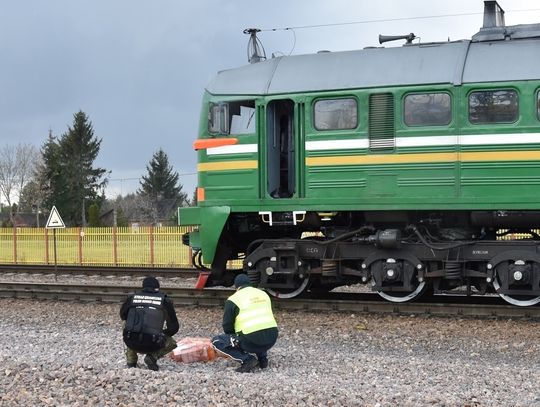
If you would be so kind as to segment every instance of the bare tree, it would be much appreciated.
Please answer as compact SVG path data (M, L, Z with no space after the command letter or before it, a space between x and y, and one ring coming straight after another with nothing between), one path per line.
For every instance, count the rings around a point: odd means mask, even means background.
M122 199L117 201L129 220L140 222L144 224L148 223L157 224L158 214L152 199L146 196L142 196L137 194L129 194Z
M32 145L24 143L20 143L16 146L6 145L0 148L0 197L3 197L9 207L10 222L13 223L13 200L15 196L20 197L24 188L34 173L38 159L38 150Z
M151 197L132 193L124 196L119 196L112 200L108 200L102 208L105 212L113 209L120 210L124 218L131 223L137 222L145 225L150 224L157 225L161 223L171 221L165 215L169 214L176 206L177 200L175 199L158 201L162 206L157 205Z
M16 188L19 200L20 200L23 190L27 183L35 177L37 173L40 160L39 150L35 146L30 144L21 143L16 146L15 153L15 159L17 175L16 180ZM17 213L19 210L19 205L17 208Z
M0 193L8 205L9 209L10 222L13 223L13 212L12 201L15 187L17 183L16 153L16 148L11 145L4 145L0 150Z

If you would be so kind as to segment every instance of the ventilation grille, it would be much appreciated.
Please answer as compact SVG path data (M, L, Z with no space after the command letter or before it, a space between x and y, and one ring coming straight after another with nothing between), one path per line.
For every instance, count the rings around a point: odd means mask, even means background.
M369 147L372 150L387 149L393 149L395 146L394 98L392 93L382 93L380 94L372 94L369 98Z

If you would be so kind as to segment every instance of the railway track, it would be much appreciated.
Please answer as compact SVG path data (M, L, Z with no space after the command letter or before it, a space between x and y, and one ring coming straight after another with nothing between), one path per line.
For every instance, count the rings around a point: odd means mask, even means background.
M158 277L197 277L199 273L198 270L190 268L166 268L144 267L123 267L101 266L87 266L71 265L67 266L41 265L24 265L0 264L0 273L35 274L83 275L90 276L124 276L143 277L148 275L152 275Z
M435 296L428 298L423 302L402 303L398 304L386 302L374 294L344 293L330 293L322 297L312 298L308 297L291 299L273 299L275 309L316 311L314 312L326 311L364 313L415 315L512 318L521 318L540 319L540 307L517 307L504 304L496 297L479 297L474 299L474 303L470 303L471 298L451 296ZM106 285L0 282L0 297L7 298L25 298L70 301L95 301L111 303L118 303L123 300L128 293L139 288L132 285ZM229 289L213 289L197 290L189 288L165 287L163 289L174 301L176 305L193 306L222 306L225 300L233 291Z

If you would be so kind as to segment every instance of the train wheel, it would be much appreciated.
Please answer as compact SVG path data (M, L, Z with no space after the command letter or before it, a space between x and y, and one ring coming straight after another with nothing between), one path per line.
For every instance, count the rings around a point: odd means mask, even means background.
M505 301L513 305L520 306L531 306L540 303L540 296L517 295L513 295L505 294L500 293L499 296ZM493 282L493 286L497 292L501 287L498 276L496 276Z
M421 281L423 282L418 283L417 287L411 292L388 292L378 291L379 296L380 296L386 300L392 302L399 303L411 301L421 296L424 292L426 288L426 281Z
M308 286L309 282L309 276L302 279L298 279L297 283L298 283L296 287L291 289L282 289L280 290L267 288L266 291L272 296L276 298L282 298L286 299L289 298L293 298L299 295L305 291Z
M401 303L414 300L422 295L426 289L426 282L420 273L424 267L418 258L408 252L400 250L390 251L378 251L371 254L362 264L362 269L369 270L372 277L373 290L377 292L381 297L388 301L396 303Z
M488 265L488 269L494 269L493 281L492 284L498 294L502 299L510 304L518 306L532 306L540 303L540 296L536 295L538 293L540 266L540 258L538 255L520 251L504 252L492 259Z

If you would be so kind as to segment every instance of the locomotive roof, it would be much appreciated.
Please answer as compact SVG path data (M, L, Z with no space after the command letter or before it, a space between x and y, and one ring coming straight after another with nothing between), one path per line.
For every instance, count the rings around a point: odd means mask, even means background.
M436 84L453 84L540 79L540 24L507 27L502 31L493 30L487 33L481 32L474 36L472 41L466 40L452 42L417 44L388 48L369 48L361 50L340 52L329 52L273 58L265 61L219 72L205 89L212 94L243 95L264 95L325 90L334 90L405 85Z

